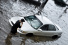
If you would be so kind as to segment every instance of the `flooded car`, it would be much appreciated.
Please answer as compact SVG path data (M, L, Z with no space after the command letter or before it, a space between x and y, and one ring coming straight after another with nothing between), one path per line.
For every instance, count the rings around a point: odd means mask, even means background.
M14 23L18 20L23 19L26 21L24 22L23 23L23 24L21 28L22 29L17 29L17 32L21 34L30 35L34 35L47 36L52 36L53 37L58 36L56 37L61 36L62 32L62 30L58 25L54 23L44 16L38 15L29 15L31 16L19 17L13 17L10 19L9 20L10 25L13 26L12 22L13 23Z

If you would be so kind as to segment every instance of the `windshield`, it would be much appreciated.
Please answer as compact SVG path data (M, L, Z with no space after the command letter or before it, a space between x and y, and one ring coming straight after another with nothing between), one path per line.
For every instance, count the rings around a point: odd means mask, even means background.
M30 16L24 17L27 22L34 28L37 29L42 25L43 25L41 21L34 15Z

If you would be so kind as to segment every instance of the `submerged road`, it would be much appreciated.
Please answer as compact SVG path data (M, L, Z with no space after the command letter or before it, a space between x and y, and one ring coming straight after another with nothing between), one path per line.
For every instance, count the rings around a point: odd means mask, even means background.
M40 36L38 36L28 37L24 35L20 35L18 34L17 36L11 35L9 34L11 30L11 27L8 21L11 17L18 16L23 16L36 14L38 11L38 6L36 9L35 6L27 3L25 3L22 1L16 0L18 1L10 0L1 0L0 3L0 45L67 45L68 43L68 35L67 37L68 33L68 20L67 22L68 18L68 9L66 14L65 12L64 14L64 11L66 7L63 8L61 7L56 6L52 0L49 0L47 4L46 3L46 8L45 6L41 13L41 15L43 15L50 19L50 20L54 22L60 26L62 28L63 32L61 37L57 39L53 39L50 37L48 37L44 36L46 37Z

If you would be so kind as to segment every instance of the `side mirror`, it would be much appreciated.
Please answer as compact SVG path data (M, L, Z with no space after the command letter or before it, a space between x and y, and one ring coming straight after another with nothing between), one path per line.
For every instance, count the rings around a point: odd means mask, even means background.
M38 31L43 31L40 29L38 29Z

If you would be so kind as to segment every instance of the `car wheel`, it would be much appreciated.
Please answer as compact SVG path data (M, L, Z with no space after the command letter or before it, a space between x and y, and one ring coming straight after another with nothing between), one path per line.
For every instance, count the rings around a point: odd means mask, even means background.
M26 36L33 36L33 33L27 33Z
M52 39L57 39L58 37L58 35L54 35L53 37L52 35Z

